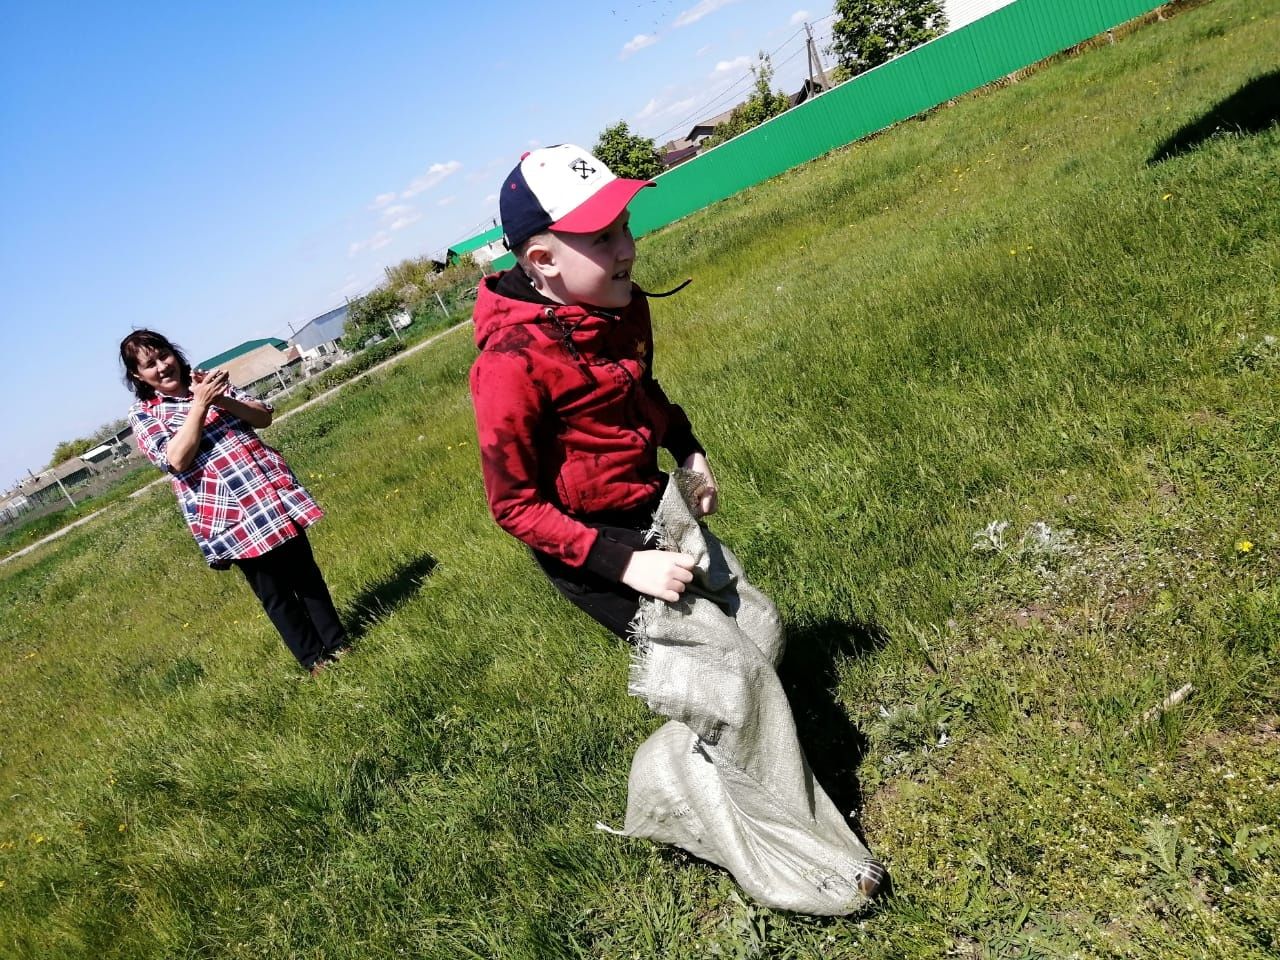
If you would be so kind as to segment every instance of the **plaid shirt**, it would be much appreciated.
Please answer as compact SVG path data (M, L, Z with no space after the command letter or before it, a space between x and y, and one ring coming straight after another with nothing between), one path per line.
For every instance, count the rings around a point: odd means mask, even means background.
M159 396L132 404L128 416L140 450L152 463L168 473L182 513L208 564L217 569L226 569L232 560L257 557L279 546L322 517L322 511L277 451L263 443L245 421L217 407L209 408L195 460L186 470L177 471L168 463L166 451L169 440L184 423L191 410L191 398ZM243 392L231 387L227 395L242 401L253 399Z

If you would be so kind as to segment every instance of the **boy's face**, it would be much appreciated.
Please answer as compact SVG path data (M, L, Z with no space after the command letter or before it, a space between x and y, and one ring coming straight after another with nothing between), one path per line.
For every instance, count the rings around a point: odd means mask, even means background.
M632 297L631 269L635 258L635 243L629 228L630 212L624 209L612 223L601 231L589 234L555 233L555 278L549 278L549 285L565 303L585 304L610 309L618 309L628 305Z

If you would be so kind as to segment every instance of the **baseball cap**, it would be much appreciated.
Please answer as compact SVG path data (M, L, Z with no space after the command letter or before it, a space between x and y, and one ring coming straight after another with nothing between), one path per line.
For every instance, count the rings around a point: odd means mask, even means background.
M549 230L571 233L590 233L604 228L616 218L641 188L655 185L652 181L618 178L603 162L581 147L573 144L560 144L527 152L504 181L499 204L505 245L512 250L537 233Z

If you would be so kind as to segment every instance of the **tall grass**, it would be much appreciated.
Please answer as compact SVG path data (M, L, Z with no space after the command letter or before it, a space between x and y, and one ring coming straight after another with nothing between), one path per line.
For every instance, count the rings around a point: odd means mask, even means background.
M458 334L279 426L272 436L330 512L312 540L341 607L360 637L357 653L315 683L302 681L242 582L206 571L164 489L0 569L0 952L17 956L562 957L1266 957L1280 949L1275 824L1280 821L1276 452L1280 448L1279 311L1280 131L1224 132L1157 161L1162 144L1276 65L1280 3L1218 0L985 96L967 99L698 214L641 242L641 282L652 290L692 274L687 292L656 304L659 377L691 413L724 490L716 528L784 611L793 647L784 671L814 768L894 873L894 892L861 919L814 921L745 904L725 874L674 851L604 835L592 825L621 819L629 757L657 720L625 695L627 650L556 597L519 546L496 530L485 511L465 382L474 348ZM1168 694L1190 683L1190 697L1160 709Z

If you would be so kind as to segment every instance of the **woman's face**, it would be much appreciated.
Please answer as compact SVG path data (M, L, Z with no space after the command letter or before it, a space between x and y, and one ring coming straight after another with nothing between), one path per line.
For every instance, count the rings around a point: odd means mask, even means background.
M178 396L187 393L188 385L183 382L181 365L176 355L171 350L145 350L139 354L135 376L157 392L170 396Z

